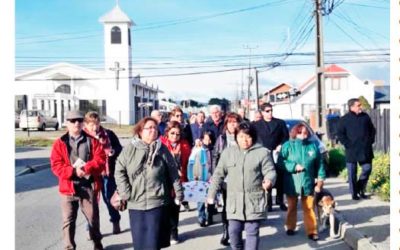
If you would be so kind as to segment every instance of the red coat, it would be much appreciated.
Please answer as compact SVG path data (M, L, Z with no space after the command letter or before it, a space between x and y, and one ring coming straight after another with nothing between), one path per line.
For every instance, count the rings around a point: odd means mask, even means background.
M53 145L50 158L51 168L52 172L58 177L59 181L59 193L66 195L71 195L75 194L74 186L71 178L73 175L73 167L70 160L67 148L67 144L69 140L69 136L67 132L66 134L56 140ZM85 163L84 170L87 174L91 174L94 178L94 191L96 195L101 189L101 173L104 169L106 156L100 144L97 140L91 139L90 160ZM84 135L88 136L85 132Z
M182 139L177 142L177 145L180 144L181 153L181 157L180 168L181 174L180 179L182 183L186 182L188 181L187 176L187 168L189 157L191 153L191 146L186 140ZM163 137L160 137L161 142L167 147L170 152L172 152L173 148L170 141L168 140L166 136L161 136Z

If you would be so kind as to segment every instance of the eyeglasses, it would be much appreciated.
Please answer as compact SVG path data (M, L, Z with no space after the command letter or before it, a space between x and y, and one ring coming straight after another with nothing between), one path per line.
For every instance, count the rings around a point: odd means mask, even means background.
M151 127L144 127L143 130L157 130L157 127L153 126L149 126Z
M272 112L272 109L267 109L269 110L264 110L264 112L268 113Z
M76 123L78 121L80 123L84 122L83 121L83 119L79 118L75 119L69 119L68 121L71 123Z
M172 132L171 132L168 134L173 135L180 136L180 133Z

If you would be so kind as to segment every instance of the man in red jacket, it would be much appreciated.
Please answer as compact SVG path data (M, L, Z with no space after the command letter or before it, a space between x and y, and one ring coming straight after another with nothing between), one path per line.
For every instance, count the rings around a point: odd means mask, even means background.
M105 159L105 154L100 144L97 140L93 140L82 130L83 124L83 115L78 111L69 111L66 116L68 132L56 140L53 145L50 158L52 172L59 178L59 190L61 197L61 203L63 223L63 233L64 249L75 249L76 245L74 240L77 211L80 205L83 213L86 218L89 225L89 233L93 239L94 249L103 249L101 241L102 236L100 230L98 212L98 202L97 195L101 187L101 173L104 169Z

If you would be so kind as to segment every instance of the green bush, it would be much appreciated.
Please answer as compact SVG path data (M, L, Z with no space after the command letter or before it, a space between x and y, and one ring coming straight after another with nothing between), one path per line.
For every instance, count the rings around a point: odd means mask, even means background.
M328 161L327 172L328 176L338 176L341 171L346 168L345 157L345 152L343 147L335 147L337 148L332 148L328 150Z
M389 154L377 153L374 158L372 163L373 169L372 167L372 172L367 186L367 190L371 192L376 193L383 199L389 201L390 199L390 159Z
M372 170L367 186L367 191L378 195L382 200L386 201L390 201L390 161L389 154L380 153L376 153L372 163ZM347 169L343 169L339 176L347 180L348 176ZM358 178L361 172L361 168L359 165L357 171Z

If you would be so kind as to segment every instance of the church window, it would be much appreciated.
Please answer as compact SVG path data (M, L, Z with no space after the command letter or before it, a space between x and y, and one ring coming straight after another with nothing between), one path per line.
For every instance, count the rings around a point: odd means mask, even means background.
M114 44L121 44L121 31L119 27L115 26L111 29L111 43Z

